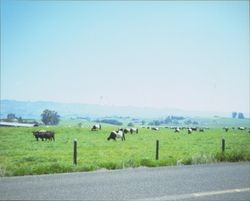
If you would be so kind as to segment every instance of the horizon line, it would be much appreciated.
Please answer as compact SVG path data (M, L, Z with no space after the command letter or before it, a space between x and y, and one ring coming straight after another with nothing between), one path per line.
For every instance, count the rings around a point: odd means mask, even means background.
M39 102L43 102L59 104L66 104L71 105L69 104L80 105L91 105L109 107L119 107L124 108L128 107L133 108L138 108L143 109L143 108L147 109L164 110L176 110L180 112L187 112L204 113L223 113L223 114L235 112L240 113L247 114L248 117L250 117L250 110L249 112L243 111L233 111L235 110L229 111L222 111L204 110L196 110L179 108L171 107L164 107L144 106L126 105L117 105L111 104L113 105L105 104L92 103L74 102L64 102L49 100L23 100L4 98L5 99L0 98L0 101L7 101L26 102L34 102L32 103ZM217 114L213 114L215 115Z

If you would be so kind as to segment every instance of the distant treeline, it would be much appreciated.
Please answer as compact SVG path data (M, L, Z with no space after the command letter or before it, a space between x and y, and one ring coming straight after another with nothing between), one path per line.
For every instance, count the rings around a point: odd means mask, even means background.
M22 117L18 117L14 114L13 113L9 113L6 118L0 119L3 121L7 122L11 122L26 123L31 123L38 124L38 122L36 120L32 119L23 119Z
M95 122L101 123L105 123L109 124L116 125L120 126L124 124L123 123L115 119L104 119L102 120L95 120Z
M164 119L162 120L154 120L148 123L148 125L152 125L157 126L164 124L177 124L181 123L178 121L181 121L185 120L185 117L181 116L169 116ZM191 121L190 119L186 119L188 120L184 121L184 124L190 125L189 124L197 125L200 124L196 121Z

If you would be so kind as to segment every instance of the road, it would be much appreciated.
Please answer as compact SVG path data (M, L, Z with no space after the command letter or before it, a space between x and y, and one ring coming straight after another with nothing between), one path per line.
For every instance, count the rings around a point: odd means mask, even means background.
M104 170L93 172L60 174L33 176L11 177L4 177L0 178L0 200L130 200L134 201L165 200L184 200L189 201L193 200L197 201L204 200L221 200L242 201L250 200L250 162L242 163L224 163L205 165L175 166L171 167L149 168L140 168L108 171Z

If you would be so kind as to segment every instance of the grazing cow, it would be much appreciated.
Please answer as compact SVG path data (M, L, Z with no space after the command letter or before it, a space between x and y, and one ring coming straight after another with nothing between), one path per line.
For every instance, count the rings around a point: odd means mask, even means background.
M192 131L197 131L197 127L192 127L192 129L191 127Z
M130 132L132 135L135 131L138 135L138 128L130 128Z
M227 132L228 132L229 128L227 127L222 128Z
M47 131L44 136L47 141L47 139L55 141L55 133L51 131Z
M130 132L130 129L128 128L122 129L124 128L120 128L119 130L124 132L124 134L126 134Z
M192 132L192 128L188 128L188 134L191 134Z
M243 127L238 127L238 130L245 130L247 128Z
M40 131L34 131L32 132L34 137L35 137L38 142L39 138L41 138L43 142L43 138L42 135L38 132Z
M177 128L175 128L175 133L178 132L180 132L180 130L177 126Z
M55 135L54 135L55 133L51 131L42 130L38 131L34 131L32 132L34 136L37 140L38 142L39 138L43 141L45 140L43 139L47 140L47 139L51 141L52 140L56 141L55 140Z
M151 127L151 131L152 130L158 131L160 129L157 127Z
M101 124L98 124L94 125L91 129L91 131L101 130Z
M107 139L108 140L112 139L116 141L116 138L121 138L123 142L125 139L125 133L121 130L117 130L119 131L112 131Z
M200 132L204 132L204 128L200 128L199 131Z

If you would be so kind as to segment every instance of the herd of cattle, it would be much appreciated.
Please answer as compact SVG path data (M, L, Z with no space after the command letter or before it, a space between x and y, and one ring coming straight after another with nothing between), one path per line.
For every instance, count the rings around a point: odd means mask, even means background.
M119 129L115 131L115 130L111 132L108 138L106 139L109 140L111 139L116 140L118 138L122 138L120 139L125 140L125 134L131 133L129 134L137 133L138 135L138 128L119 128ZM94 131L101 130L101 125L99 124L94 125L91 129L91 131Z
M111 140L115 140L120 137L123 142L125 139L125 135L128 134L134 134L134 133L138 134L139 132L138 128L120 128L117 130L115 130L110 133L107 139L108 140L113 139ZM54 140L55 142L55 133L52 131L41 130L39 131L34 131L32 132L37 141L39 140L39 137L42 141L47 140ZM178 133L182 130L187 130L187 133L190 134L193 132L205 132L206 129L210 129L208 127L204 128L192 127L164 127L168 129L173 129L175 133ZM237 128L233 127L231 128L225 127L222 129L226 131L224 132L228 132L230 129L235 130L235 129L242 130L247 130L247 128L243 127L239 127ZM97 124L92 126L91 131L97 131L102 129L101 124ZM159 128L157 127L143 127L141 128L146 128L155 131L159 131ZM248 127L248 131L250 134L250 130Z
M55 133L52 131L41 130L39 131L34 131L32 132L37 141L39 140L39 138L43 141L48 139L49 140L54 140L55 142Z

